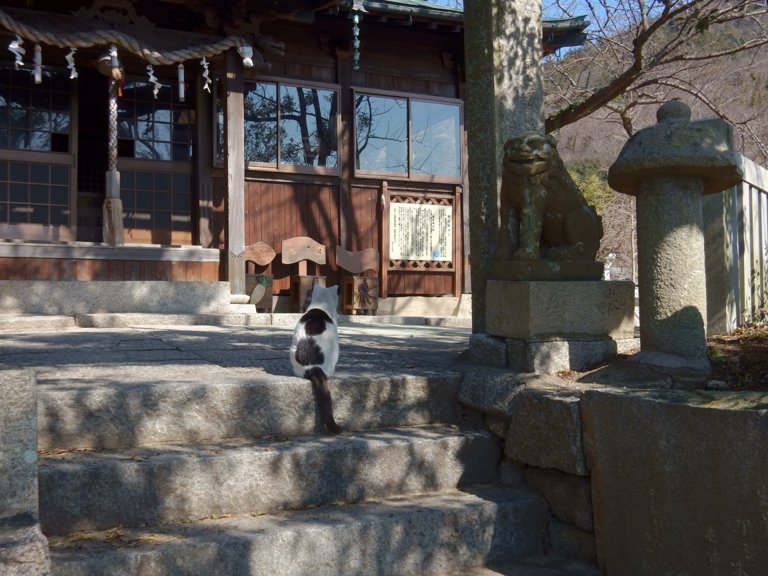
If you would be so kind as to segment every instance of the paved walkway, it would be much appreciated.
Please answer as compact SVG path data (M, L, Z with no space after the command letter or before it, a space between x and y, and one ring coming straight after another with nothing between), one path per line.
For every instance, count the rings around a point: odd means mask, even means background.
M77 379L90 380L95 373L109 373L118 380L139 381L149 370L173 380L174 371L185 372L210 370L212 376L226 372L258 371L261 377L283 378L291 375L288 354L293 327L268 325L251 327L228 326L153 324L111 328L79 328L39 318L25 319L27 329L19 330L16 323L0 318L0 369L30 368L44 381ZM342 378L358 375L369 377L415 374L452 369L467 349L471 329L465 326L446 327L387 323L342 321L339 329L341 353L335 377Z

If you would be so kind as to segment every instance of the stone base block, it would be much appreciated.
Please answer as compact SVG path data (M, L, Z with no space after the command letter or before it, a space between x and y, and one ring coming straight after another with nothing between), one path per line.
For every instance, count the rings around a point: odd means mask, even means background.
M496 338L484 333L475 333L470 336L469 346L470 360L475 364L497 368L507 368L507 346L504 339Z
M494 280L521 281L541 280L546 281L570 281L599 280L603 277L604 266L603 262L585 261L552 261L541 260L531 261L495 262L490 275Z
M587 336L609 336L615 339L632 338L634 333L634 283L626 281L520 281L488 280L486 292L486 332L491 335L522 340L529 340L555 337L570 338L572 334L577 339Z
M509 368L518 372L531 372L539 374L551 374L566 370L582 371L593 367L602 362L613 360L617 353L617 345L615 341L607 337L600 338L574 339L563 339L542 341L530 340L507 339L507 363Z
M616 357L618 348L617 342L607 336L597 337L581 337L541 340L524 340L509 338L502 338L483 333L477 333L470 336L469 348L470 358L473 363L494 368L508 368L513 371L523 373L552 374L566 370L583 371L603 362L610 361Z

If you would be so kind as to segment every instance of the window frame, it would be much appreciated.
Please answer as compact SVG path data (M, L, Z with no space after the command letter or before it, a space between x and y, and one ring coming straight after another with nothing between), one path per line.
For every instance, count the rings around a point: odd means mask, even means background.
M342 112L341 106L342 90L338 84L331 84L298 79L266 76L261 76L244 79L243 95L245 100L246 86L262 83L274 84L276 86L278 102L277 111L277 130L278 134L277 151L277 158L275 162L261 162L244 160L245 171L262 171L283 173L325 175L337 177L341 175L343 159L343 152L341 148L341 134ZM280 90L282 86L287 86L300 89L321 89L335 92L337 100L337 107L335 115L336 165L332 167L324 166L309 166L282 162L279 138L280 124Z
M51 222L50 213L47 223L37 222L15 222L8 216L0 221L0 240L18 240L51 242L60 241L75 241L77 232L77 163L78 135L77 126L78 120L77 103L79 96L78 83L72 83L68 91L53 90L48 92L66 94L69 102L69 130L67 134L67 151L9 147L0 147L0 159L5 162L48 165L49 167L60 166L68 171L68 191L69 201L68 205L54 203L49 199L47 204L32 201L31 196L29 206L63 207L69 211L69 220L67 224ZM68 72L63 66L49 66L46 70L67 76ZM15 64L12 60L0 59L0 67L15 68ZM3 202L10 210L10 193ZM31 78L33 73L30 67L24 67L21 71L28 72ZM65 134L50 130L49 134ZM29 186L34 183L30 179ZM49 187L54 184L49 181Z
M366 178L461 185L464 181L466 166L464 147L465 136L464 123L464 104L462 99L444 97L408 92L391 91L371 89L363 86L354 86L352 90L352 116L351 121L353 128L351 147L352 168L355 177ZM407 100L407 116L406 123L408 135L406 141L408 169L405 174L384 171L362 170L357 167L357 125L356 102L358 94L403 99ZM412 169L412 133L411 104L413 100L421 102L456 105L459 111L458 140L457 144L459 157L459 174L455 176L420 174L414 173Z
M187 97L183 103L178 98L178 89L170 77L163 76L157 78L161 86L160 90L171 90L170 98L165 96L163 101L168 103L171 119L167 122L153 119L153 123L169 126L170 131L169 140L162 140L158 138L141 138L138 130L141 119L135 108L137 104L146 104L151 103L153 107L153 117L157 110L157 99L118 98L118 158L126 160L134 160L152 162L190 164L195 162L197 154L195 143L195 135L197 128L197 107L193 91L187 91ZM135 156L139 145L149 141L157 143L167 144L170 154L170 158L150 158L143 156ZM188 141L183 144L189 146L189 159L174 159L173 147L182 143L181 139L175 139L174 129L178 126L187 125L189 132ZM120 116L120 106L128 102L134 110L128 118L136 123L131 126L137 131L134 138L126 138L120 137L121 125L125 118ZM131 74L126 78L126 82L139 82L148 86L151 84L146 77L136 74ZM122 153L121 142L132 142L133 155L126 155ZM174 112L188 113L188 120L186 124L173 119Z

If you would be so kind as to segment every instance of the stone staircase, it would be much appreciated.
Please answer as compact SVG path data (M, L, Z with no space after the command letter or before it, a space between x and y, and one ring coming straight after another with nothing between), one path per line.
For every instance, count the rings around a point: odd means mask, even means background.
M316 433L315 406L305 382L291 377L210 365L206 369L176 353L172 362L127 368L120 375L108 364L68 373L67 362L79 363L70 353L54 368L38 372L40 522L49 541L53 576L291 575L336 576L495 574L522 576L583 576L597 574L591 568L545 556L546 503L532 492L504 487L498 483L499 442L491 433L464 420L456 400L459 375L432 374L403 376L345 377L331 381L337 417L348 431L337 437ZM133 350L130 362L141 362L142 351Z

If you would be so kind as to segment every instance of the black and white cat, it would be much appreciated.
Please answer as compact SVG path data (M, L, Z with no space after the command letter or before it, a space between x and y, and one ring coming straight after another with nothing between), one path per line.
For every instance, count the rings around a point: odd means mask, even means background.
M337 286L325 287L315 285L312 290L311 301L295 327L290 352L290 359L295 375L311 381L322 419L327 430L335 435L343 430L334 420L331 394L326 380L333 375L339 355L339 347L337 327L337 317L338 295Z

